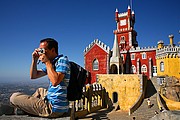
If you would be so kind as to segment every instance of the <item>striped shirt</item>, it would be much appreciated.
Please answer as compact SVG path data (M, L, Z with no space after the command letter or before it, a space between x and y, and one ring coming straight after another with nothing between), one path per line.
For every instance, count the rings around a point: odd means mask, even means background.
M69 101L67 99L67 87L69 83L70 75L70 67L69 62L67 56L64 56L60 55L56 57L53 61L53 65L56 72L60 72L65 74L65 76L61 82L56 86L54 87L51 82L50 82L47 95L46 97L49 102L50 104L51 102L52 108L52 112L68 112L69 106ZM46 74L47 72L47 71L46 67L42 69Z

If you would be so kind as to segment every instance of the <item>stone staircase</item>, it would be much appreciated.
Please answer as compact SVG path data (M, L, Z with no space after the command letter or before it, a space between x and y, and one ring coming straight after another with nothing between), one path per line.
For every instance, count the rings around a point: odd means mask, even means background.
M155 111L159 112L159 111L156 100L156 94L154 94L154 95L150 97L151 102L152 106L151 108L148 108L147 103L147 99L149 98L144 99L143 103L142 104L131 116L135 116L137 120L148 120L154 116L155 115Z
M141 105L131 116L135 116L137 120L148 120L154 116L155 115L155 111L157 111L159 114L159 109L157 103L157 96L156 98L158 86L156 78L155 77L153 78L149 81L147 82L147 86L145 98L143 101L143 103ZM153 107L149 108L148 109L147 100L149 97L152 105L152 106Z

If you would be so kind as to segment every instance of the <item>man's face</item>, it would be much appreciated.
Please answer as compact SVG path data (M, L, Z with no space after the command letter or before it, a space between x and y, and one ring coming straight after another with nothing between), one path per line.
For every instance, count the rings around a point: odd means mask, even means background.
M39 48L44 48L45 50L45 54L49 60L50 60L54 59L52 57L52 48L51 50L49 49L48 48L48 43L46 42L42 42L41 44L40 42ZM40 56L41 56L41 55L40 54Z

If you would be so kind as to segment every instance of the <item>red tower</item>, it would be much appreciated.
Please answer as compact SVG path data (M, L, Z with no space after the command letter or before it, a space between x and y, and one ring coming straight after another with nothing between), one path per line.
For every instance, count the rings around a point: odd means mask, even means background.
M120 14L116 8L115 15L115 19L117 24L117 28L118 29L114 30L114 34L117 35L118 43L120 50L121 58L122 56L123 60L124 69L123 73L146 74L144 75L147 75L150 79L151 77L155 71L152 70L156 69L156 62L155 60L156 48L151 47L145 48L146 47L142 48L138 47L138 43L136 39L137 33L134 28L135 20L135 14L133 10L132 12L130 6L128 6L128 8L127 12L121 13Z
M114 34L118 35L117 36L119 46L121 50L126 49L128 49L132 47L133 45L133 47L137 47L138 45L138 43L136 39L137 33L134 29L135 17L134 11L131 12L131 9L128 5L128 9L127 12L121 13L118 12L118 9L116 9L115 14L115 19L117 24L117 28L118 29L114 30Z

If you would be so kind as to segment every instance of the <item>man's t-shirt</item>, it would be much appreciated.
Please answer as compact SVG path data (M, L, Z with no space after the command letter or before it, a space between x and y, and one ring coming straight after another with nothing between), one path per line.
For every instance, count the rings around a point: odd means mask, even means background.
M51 80L50 82L47 95L46 97L49 103L51 103L52 107L52 112L68 112L69 106L69 101L67 99L67 87L69 83L70 75L70 67L69 62L67 56L60 55L56 57L53 61L53 63L52 63L56 72L60 72L64 74L65 74L65 75L62 81L56 86L54 86L56 87L52 86ZM47 71L46 67L42 69L46 74L47 72Z

